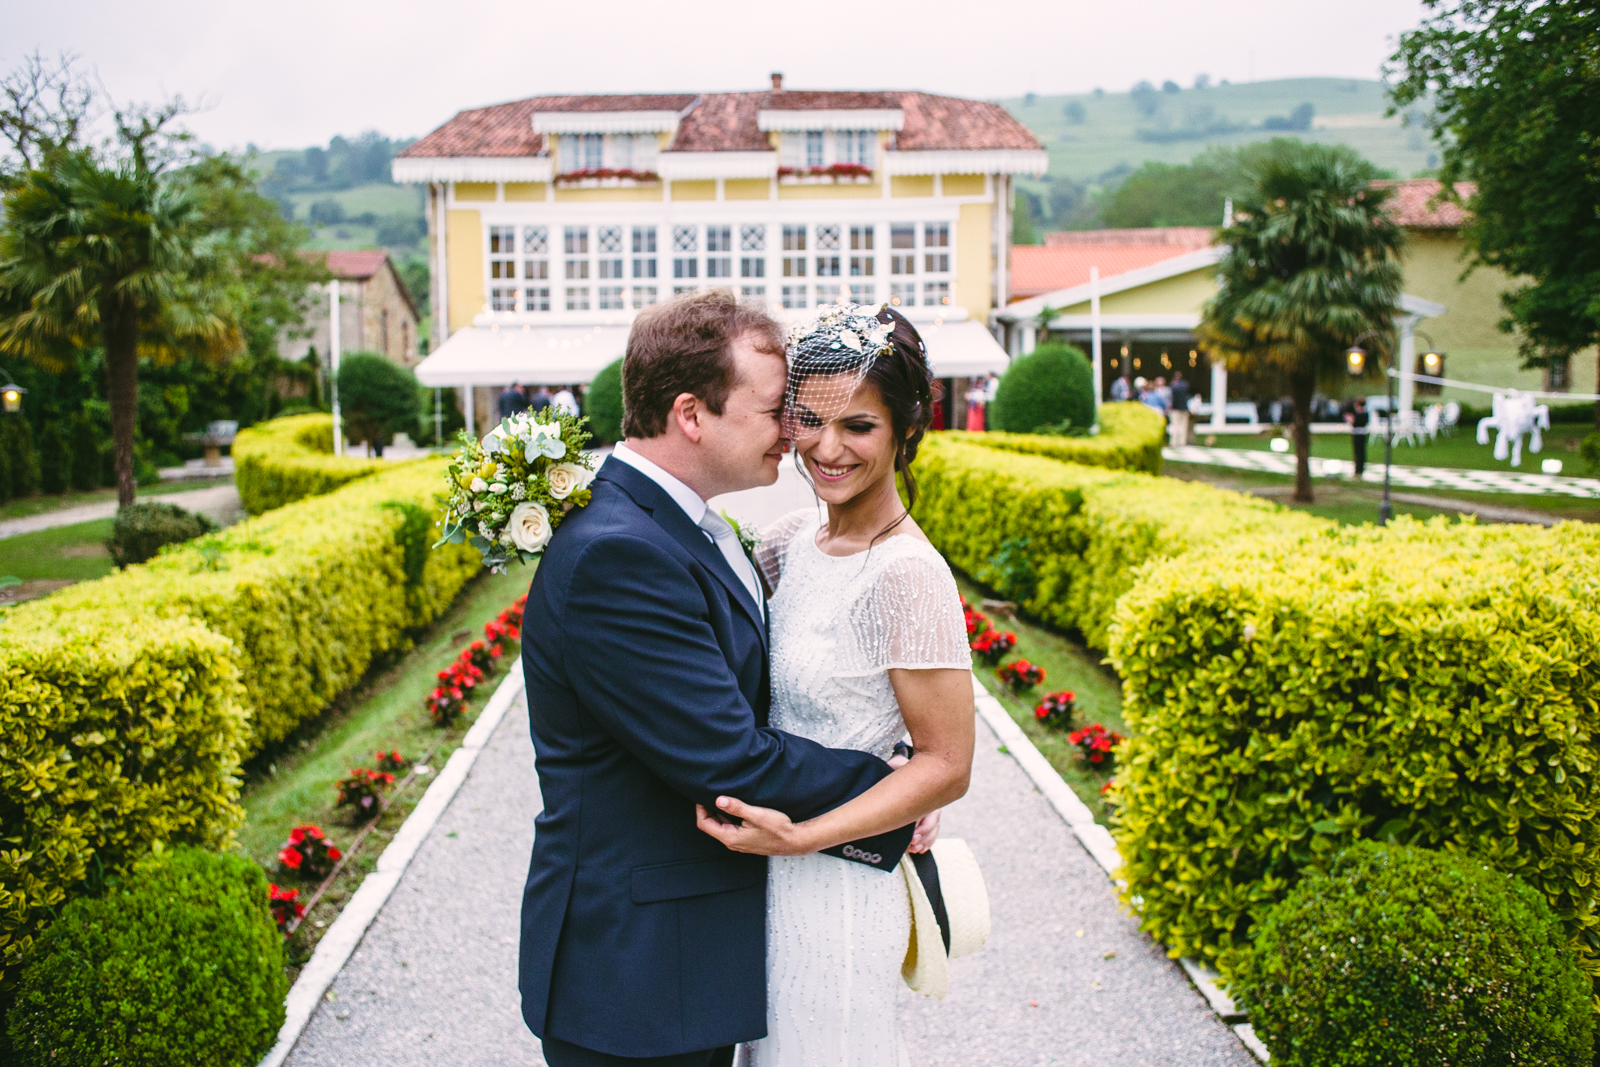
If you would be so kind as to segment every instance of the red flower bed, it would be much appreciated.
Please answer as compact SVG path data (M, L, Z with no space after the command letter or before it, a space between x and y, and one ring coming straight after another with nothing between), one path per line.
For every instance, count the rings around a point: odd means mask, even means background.
M1101 723L1093 723L1069 734L1068 741L1078 748L1079 757L1098 769L1111 770L1115 759L1114 749L1116 745L1125 739L1123 735L1107 730Z
M441 727L449 727L467 710L470 693L502 656L507 646L520 641L520 629L526 598L525 594L484 626L485 639L474 641L458 654L456 661L436 675L439 683L426 699L426 707L435 724Z
M874 173L872 169L863 165L854 163L836 163L828 166L794 167L781 165L778 170L779 177L798 176L825 176L837 178L846 177L871 177Z
M1070 691L1058 691L1046 695L1034 709L1036 720L1046 726L1058 729L1064 729L1070 727L1075 711L1075 694Z
M588 168L561 173L554 178L556 184L576 182L588 179L607 179L614 178L631 180L641 182L656 182L661 180L656 172L626 168Z
M338 782L337 807L358 806L364 811L371 811L381 798L383 790L395 782L394 774L384 771L375 771L364 768L353 768L346 777Z
M305 913L305 906L297 902L299 890L281 888L275 884L269 884L269 907L280 932L288 936L290 923L303 917Z
M961 601L967 632L969 639L989 629L990 625L987 617L975 609L962 596Z
M979 633L970 643L971 651L988 665L998 664L1001 659L1015 648L1017 641L1014 633L990 629Z
M1024 659L1019 659L1001 667L995 672L997 679L1014 693L1021 694L1042 683L1045 677L1045 669Z
M342 856L341 851L332 845L324 833L316 825L304 824L291 829L285 845L278 854L278 860L283 869L306 878L320 879L326 876Z
M406 770L410 762L403 757L399 750L395 749L389 752L379 751L375 753L375 762L380 770L398 774Z

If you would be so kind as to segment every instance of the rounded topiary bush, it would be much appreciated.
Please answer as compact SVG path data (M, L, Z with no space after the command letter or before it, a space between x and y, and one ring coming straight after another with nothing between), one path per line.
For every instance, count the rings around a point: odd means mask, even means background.
M248 859L182 848L152 857L101 897L74 899L37 941L31 963L24 969L7 1022L14 1061L26 1067L74 1067L112 1063L132 1067L204 1064L219 1067L254 1065L272 1045L285 1017L284 945L268 907L267 880L259 867Z
M114 563L120 567L144 562L156 556L161 548L167 545L185 542L218 529L217 524L203 514L188 512L174 504L159 502L141 502L119 509L114 520L112 532L106 543Z
M594 378L587 391L585 413L589 420L589 427L597 443L615 443L622 440L623 405L622 400L622 360L618 359L605 367Z
M1249 1012L1256 1033L1270 1049L1274 1067L1403 1067L1441 1064L1468 1067L1590 1064L1594 1023L1589 982L1568 951L1561 927L1538 891L1471 858L1364 841L1338 856L1326 873L1310 873L1263 919L1250 952L1234 968L1233 991Z
M1030 434L1045 429L1088 430L1094 422L1094 387L1092 366L1084 353L1075 347L1059 343L1047 343L1013 361L1002 377L989 413L990 429Z

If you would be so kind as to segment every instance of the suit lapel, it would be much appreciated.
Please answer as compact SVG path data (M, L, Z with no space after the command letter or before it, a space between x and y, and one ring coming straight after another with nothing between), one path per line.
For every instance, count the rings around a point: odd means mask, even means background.
M678 504L659 486L640 471L614 458L608 458L595 477L613 482L649 513L657 524L716 577L758 631L764 652L768 641L767 627L760 606L753 601L748 590L734 573L720 550L701 528L691 521Z

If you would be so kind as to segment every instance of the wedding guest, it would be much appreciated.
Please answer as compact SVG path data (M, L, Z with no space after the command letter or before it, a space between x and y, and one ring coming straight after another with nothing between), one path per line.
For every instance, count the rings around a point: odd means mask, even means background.
M1366 455L1370 422L1370 415L1366 410L1364 398L1358 397L1353 400L1351 410L1345 414L1344 419L1351 427L1352 454L1355 477L1361 480L1366 463Z
M529 402L522 385L514 382L497 397L497 408L499 416L503 419L520 413L528 408Z
M1128 376L1124 375L1116 378L1113 382L1110 389L1110 398L1114 401L1128 401L1133 394Z
M1189 432L1190 414L1189 409L1190 389L1181 372L1176 371L1170 387L1171 407L1169 418L1169 439L1174 448L1189 444Z

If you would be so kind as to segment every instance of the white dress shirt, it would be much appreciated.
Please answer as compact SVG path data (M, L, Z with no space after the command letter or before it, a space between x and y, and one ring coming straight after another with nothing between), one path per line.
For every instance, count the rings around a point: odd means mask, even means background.
M739 542L737 535L721 516L711 513L707 504L695 491L678 478L620 441L614 447L612 457L632 467L658 485L720 551L759 609L765 614L764 595L753 564Z

